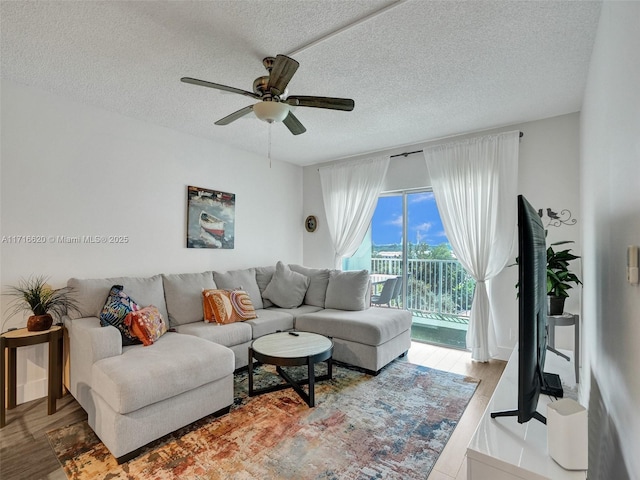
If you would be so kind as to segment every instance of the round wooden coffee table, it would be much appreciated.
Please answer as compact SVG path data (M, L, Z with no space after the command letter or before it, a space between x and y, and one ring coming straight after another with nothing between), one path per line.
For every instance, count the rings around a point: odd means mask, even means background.
M305 332L279 332L265 335L254 340L249 348L249 397L286 388L293 388L304 401L311 407L315 407L315 382L332 379L332 364L333 342L330 338L317 334ZM265 364L275 365L278 373L287 383L256 389L254 388L253 367L253 359ZM285 371L280 367L308 365L308 378L299 381L295 380ZM314 364L327 361L328 370L326 375L315 377ZM308 393L301 387L308 383Z

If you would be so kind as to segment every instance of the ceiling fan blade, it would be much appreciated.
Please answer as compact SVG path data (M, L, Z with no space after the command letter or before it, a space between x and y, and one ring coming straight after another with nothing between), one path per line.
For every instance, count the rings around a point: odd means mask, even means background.
M299 67L299 63L295 60L284 55L277 55L269 76L268 88L274 95L280 95L284 93L287 86L293 76Z
M292 134L297 135L304 133L306 129L294 115L291 111L287 116L283 121L283 122L291 132Z
M331 109L335 110L352 111L354 108L355 104L354 100L341 98L309 96L289 96L286 101L286 103L295 106L309 107Z
M229 92L244 95L253 98L259 99L261 98L258 94L240 89L197 79L188 77L180 78L182 82L216 89Z
M244 116L253 111L253 105L250 105L231 114L215 122L215 125L227 125L236 120Z

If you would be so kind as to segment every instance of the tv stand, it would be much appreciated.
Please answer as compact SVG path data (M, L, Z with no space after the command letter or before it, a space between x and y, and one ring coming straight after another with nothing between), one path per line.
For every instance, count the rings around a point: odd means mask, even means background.
M508 410L510 411L505 411L491 412L491 418L502 417L510 417L515 416L517 417L519 412L516 410ZM537 420L542 423L546 425L546 417L535 411L532 418Z
M547 346L547 350L548 350L552 352L568 361L570 361L570 357L564 354L558 350L553 347L549 345Z
M524 424L518 424L516 416L506 416L517 402L518 370L518 351L516 346L492 396L467 449L467 480L544 480L586 480L586 471L572 471L563 469L549 456L547 448L547 426L541 421L532 420ZM575 375L571 363L556 355L547 355L545 369L559 374L568 390L575 387ZM546 413L548 404L555 400L545 395L540 395L537 411L541 417ZM573 353L562 350L564 354L568 354L573 362ZM493 412L499 413L494 418Z
M548 395L557 398L563 397L563 389L561 380L559 375L551 373L543 372L542 377L542 385L540 389L540 395ZM491 418L516 416L520 415L518 410L509 410L503 411L491 412ZM546 417L536 411L533 414L532 418L537 420L546 425ZM569 357L564 354L560 353L561 357L569 359Z
M543 372L543 384L541 388L541 395L547 395L559 398L563 398L563 389L561 380L559 375L550 373ZM561 354L564 358L567 355Z

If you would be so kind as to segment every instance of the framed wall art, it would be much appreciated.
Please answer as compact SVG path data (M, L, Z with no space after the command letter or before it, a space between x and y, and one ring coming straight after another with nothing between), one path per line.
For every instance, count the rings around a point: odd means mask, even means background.
M189 185L187 200L188 205L187 236L187 248L234 249L235 201L235 194L206 189Z

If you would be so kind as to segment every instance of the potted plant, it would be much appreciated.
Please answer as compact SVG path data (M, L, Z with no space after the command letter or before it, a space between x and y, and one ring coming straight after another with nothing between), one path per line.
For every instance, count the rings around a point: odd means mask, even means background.
M22 279L17 286L9 286L6 295L15 297L10 315L14 315L22 311L30 311L34 314L28 318L27 327L28 331L41 331L48 330L53 322L52 313L60 317L70 310L77 310L77 305L72 295L72 289L68 287L54 289L46 283L48 278L43 276L33 276L26 279Z
M551 244L547 249L547 293L549 297L549 315L563 315L565 299L569 296L567 291L572 288L571 283L577 285L582 283L575 274L569 271L569 262L581 257L571 254L569 248L557 251L552 247L569 243L574 243L571 241L562 241Z

